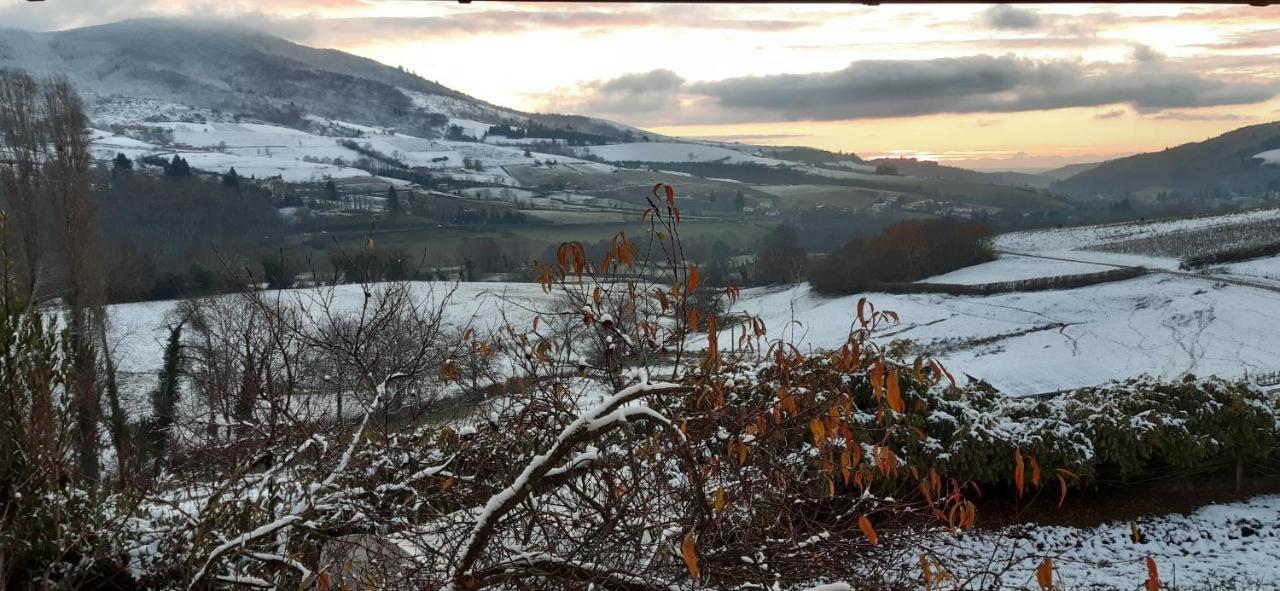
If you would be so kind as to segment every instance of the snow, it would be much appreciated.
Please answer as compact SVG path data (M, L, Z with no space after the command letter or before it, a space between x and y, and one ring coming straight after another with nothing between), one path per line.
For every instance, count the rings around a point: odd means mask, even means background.
M288 182L317 182L329 178L349 178L369 176L369 172L361 169L270 157L244 156L214 152L179 152L175 154L186 160L192 168L203 171L217 173L225 173L233 167L240 177L263 179L277 177Z
M1069 290L976 296L862 294L824 298L805 285L783 289L763 288L744 290L735 309L763 317L771 338L789 338L805 349L833 348L843 344L855 319L858 298L866 297L880 309L899 312L903 324L882 330L880 340L911 339L939 358L958 379L966 374L985 380L1010 395L1029 395L1100 384L1146 372L1159 377L1176 378L1186 373L1229 377L1280 369L1280 342L1272 328L1280 321L1280 292L1219 282L1212 278L1161 274ZM727 329L720 342L731 342Z
M922 280L929 283L960 284L968 285L1022 280L1043 277L1048 277L1092 273L1110 270L1110 266L1061 260L1053 260L1009 254L1002 256L996 260L968 267Z
M112 160L117 154L122 153L132 160L136 160L137 158L158 151L158 147L152 144L131 138L96 129L90 129L90 147L93 157L100 160Z
M1280 164L1280 149L1275 149L1262 152L1255 155L1254 158L1259 158L1268 164Z
M1177 259L1106 252L1093 250L1113 243L1176 233L1280 219L1280 209L1263 209L1231 214L1148 222L1142 221L1100 225L1023 231L1004 234L996 237L993 243L995 249L1003 252L1055 257L1104 264L1169 269L1177 269Z
M470 136L478 140L484 137L488 130L492 126L491 124L462 118L450 118L449 125L461 127L464 135Z
M1046 556L1053 560L1056 582L1063 588L1134 589L1147 579L1146 558L1154 559L1162 582L1172 588L1217 588L1231 580L1237 583L1222 588L1263 588L1280 579L1280 530L1273 526L1280 521L1280 495L1266 495L1239 502L1206 506L1188 515L1172 514L1141 518L1135 523L1142 540L1134 543L1129 522L1113 523L1090 528L1025 525L1012 526L997 532L973 532L956 537L938 536L934 554L971 565L979 558L983 564L1012 564L1009 574L1001 581L980 578L969 582L965 589L1026 589L1035 583L1035 569Z
M1232 263L1210 269L1210 273L1216 273L1253 278L1269 279L1275 281L1280 281L1280 257L1265 257Z

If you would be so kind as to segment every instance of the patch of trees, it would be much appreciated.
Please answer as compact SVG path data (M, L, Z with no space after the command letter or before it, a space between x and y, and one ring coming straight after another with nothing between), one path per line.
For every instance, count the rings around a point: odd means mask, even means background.
M1193 269L1215 264L1219 264L1240 261L1257 258L1274 256L1280 253L1280 239L1269 242L1225 249L1205 254L1190 256L1182 260L1180 267L1184 269Z
M815 290L825 293L856 293L882 283L914 281L994 259L989 247L990 230L985 224L942 220L909 220L890 226L876 237L851 239L837 251L830 253L814 265L808 278Z
M480 208L458 208L452 220L454 224L465 225L525 224L529 221L527 216L520 212L510 209Z
M572 146L608 144L613 138L599 134L578 131L569 126L565 128L554 128L535 122L530 122L526 126L518 127L507 124L494 125L487 130L485 136L494 135L513 139L534 138L543 138L563 141Z
M377 162L383 165L399 168L408 168L407 164L400 160L375 149L368 142L361 144L353 140L347 139L341 139L338 144L348 149L356 152L369 159Z
M449 125L446 130L446 139L453 141L467 141L474 142L479 140L473 136L467 133L466 129L458 125Z
M285 105L276 106L265 102L254 106L253 115L265 122L292 128L305 129L308 124L305 110L292 102Z
M219 278L225 270L219 260L231 261L254 252L261 243L280 238L287 231L268 191L229 175L218 179L168 178L139 174L117 174L97 192L98 224L106 247L103 252L108 275L108 292L112 301L129 301L143 299L165 299L181 295L213 293L228 288Z

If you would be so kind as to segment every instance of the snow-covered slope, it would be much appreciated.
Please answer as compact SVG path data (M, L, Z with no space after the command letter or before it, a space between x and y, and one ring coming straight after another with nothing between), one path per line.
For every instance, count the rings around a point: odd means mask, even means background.
M1072 260L1111 265L1136 266L1165 269L1176 269L1180 261L1174 258L1104 251L1108 245L1158 237L1219 230L1271 221L1280 220L1280 209L1262 209L1230 214L1147 222L1141 221L1113 224L1034 230L1002 234L993 240L993 248L1002 252ZM1193 240L1204 240L1205 236L1196 236Z
M1131 280L1070 290L976 296L862 294L831 298L813 293L807 285L785 289L756 289L744 291L737 308L765 318L771 337L784 336L812 349L827 349L843 343L852 325L858 299L865 296L879 308L899 313L903 324L885 330L881 337L911 339L940 358L957 377L966 374L985 380L1011 395L1027 395L1093 385L1146 372L1171 379L1189 373L1230 377L1280 369L1280 338L1273 329L1280 323L1280 293L1192 277L1155 275Z
M1280 149L1275 150L1269 150L1257 154L1253 157L1262 159L1265 163L1272 164L1280 164Z
M436 176L475 180L507 186L519 186L501 167L512 165L528 165L540 160L554 159L561 163L597 167L601 165L566 157L530 152L518 147L501 146L484 143L426 139L382 129L333 120L322 120L327 128L340 128L359 133L360 137L337 137L315 134L287 127L255 123L156 121L146 123L147 127L168 130L172 135L172 145L163 146L100 130L93 130L94 156L107 161L118 152L135 159L143 155L182 156L196 169L222 174L234 167L239 175L261 178L279 177L288 182L313 182L331 178L370 176L374 171L353 164L366 155L349 146L353 141L358 148L393 158L410 167L430 168Z
M932 283L972 285L977 284L1016 281L1037 278L1092 273L1110 270L1114 267L1102 265L1061 260L1055 260L1009 254L1001 256L997 260L968 267L940 275L928 278L922 281Z
M1280 530L1274 526L1280 518L1280 496L1266 495L1243 501L1206 506L1188 515L1172 514L1145 517L1133 523L1121 522L1086 528L1050 526L1018 525L996 532L974 531L957 537L939 536L932 548L934 555L971 567L976 562L1011 567L1001 581L988 577L970 581L963 589L1035 589L1035 570L1047 556L1055 566L1055 589L1139 589L1148 576L1147 557L1152 558L1165 585L1172 589L1273 589L1280 576ZM1141 542L1132 540L1132 526L1142 533Z

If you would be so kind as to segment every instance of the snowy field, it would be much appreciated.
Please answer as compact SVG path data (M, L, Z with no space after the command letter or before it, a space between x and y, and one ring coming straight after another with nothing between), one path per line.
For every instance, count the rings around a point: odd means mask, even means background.
M1045 259L1016 255L1004 255L996 260L968 267L922 280L931 283L975 285L976 284L1024 280L1035 278L1082 274L1106 271L1114 268L1109 266L1060 260Z
M175 121L154 122L146 125L169 130L178 149L153 144L99 130L92 130L94 157L108 161L120 152L133 159L148 155L159 155L166 158L178 153L196 169L214 173L225 173L233 166L241 176L263 178L279 176L288 182L315 182L330 178L346 178L371 175L369 171L348 165L365 155L341 144L353 141L360 146L397 159L411 167L429 168L437 175L509 186L520 185L502 167L514 165L529 165L538 160L555 160L563 165L585 167L593 171L611 172L613 167L561 156L530 152L527 157L524 148L502 146L485 143L426 139L341 121L316 120L321 124L364 136L345 138L313 134L295 129L265 124L239 123L194 123ZM451 121L469 124L468 130L483 133L488 124L456 119ZM468 160L480 163L482 171L464 169ZM333 159L343 159L347 166L332 164Z
M1036 588L1035 568L1048 556L1055 566L1055 582L1063 589L1140 589L1147 576L1146 557L1154 559L1162 582L1171 589L1274 589L1280 576L1280 496L1270 495L1233 503L1206 506L1188 515L1173 514L1144 517L1135 522L1143 540L1134 543L1129 522L1086 528L1021 525L1005 529L999 537L988 532L972 532L953 539L943 535L934 549L936 554L971 565L978 561L998 566L1013 565L1004 581L976 580L973 589L1031 589Z
M1280 257L1266 257L1231 263L1211 268L1209 273L1222 274L1251 278L1268 279L1274 281L1280 281Z
M1144 372L1171 379L1189 373L1230 377L1280 369L1280 341L1273 328L1280 324L1280 293L1193 277L1154 275L1070 290L976 296L863 294L832 298L813 293L807 285L782 289L765 288L745 290L737 308L763 317L772 337L784 336L813 351L841 345L853 323L858 299L865 296L880 309L899 312L903 324L883 331L881 339L903 338L913 340L938 357L958 378L966 374L985 380L1010 395L1028 395L1094 385Z
M1053 257L1111 265L1142 266L1159 269L1177 269L1179 261L1173 258L1106 252L1095 250L1111 244L1186 232L1207 230L1280 219L1280 209L1264 209L1223 215L1150 222L1137 222L1014 232L997 236L992 246L1003 252Z

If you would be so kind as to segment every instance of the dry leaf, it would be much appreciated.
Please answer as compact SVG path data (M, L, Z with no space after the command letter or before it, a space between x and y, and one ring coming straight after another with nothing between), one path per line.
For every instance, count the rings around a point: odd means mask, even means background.
M699 579L699 571L696 553L694 534L691 530L685 537L681 545L681 553L685 563L693 578Z
M859 517L858 522L859 527L862 532L867 538L872 545L877 545L878 542L878 538L877 534L868 518L864 515Z
M1036 570L1036 579L1041 589L1047 591L1053 588L1053 564L1051 558L1045 557Z

